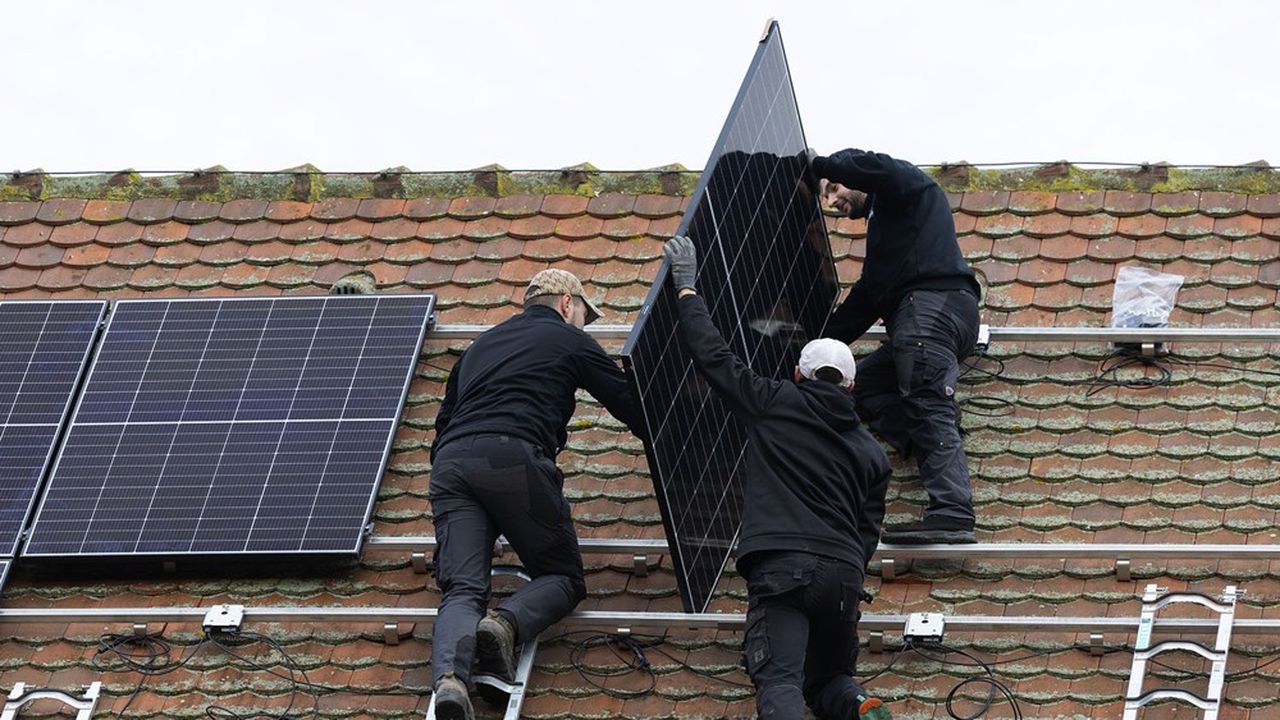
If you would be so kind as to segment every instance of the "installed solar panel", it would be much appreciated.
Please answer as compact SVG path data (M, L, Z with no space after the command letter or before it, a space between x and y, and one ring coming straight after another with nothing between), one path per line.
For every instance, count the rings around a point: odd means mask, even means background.
M33 502L35 492L48 464L60 430L66 417L106 307L103 301L0 301L0 557L12 557Z
M830 248L817 199L805 181L804 138L778 26L775 22L758 48L678 232L692 237L699 254L698 290L707 302L712 318L734 352L760 374L777 378L789 377L803 343L821 333L838 291ZM650 439L646 449L686 611L705 611L741 525L743 466L747 434L719 400L711 395L679 342L676 295L667 285L665 263L622 353L630 382L644 409Z
M432 295L176 300L130 300L117 302L37 514L24 556L259 554L351 554L358 551L434 303Z

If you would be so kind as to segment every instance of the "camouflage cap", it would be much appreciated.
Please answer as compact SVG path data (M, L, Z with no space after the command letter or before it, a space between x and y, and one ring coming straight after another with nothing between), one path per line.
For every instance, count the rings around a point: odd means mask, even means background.
M586 308L585 324L590 324L601 316L599 309L585 296L583 287L579 279L570 272L560 269L551 268L539 272L532 277L524 296L526 302L532 298L540 296L569 294L582 300Z

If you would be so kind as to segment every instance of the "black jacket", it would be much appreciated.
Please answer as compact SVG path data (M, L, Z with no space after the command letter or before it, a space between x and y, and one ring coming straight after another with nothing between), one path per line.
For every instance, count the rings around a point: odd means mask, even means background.
M890 467L885 452L860 422L851 393L827 382L776 380L760 377L732 353L713 324L701 297L694 295L678 299L681 335L701 374L749 430L749 445L745 475L743 522L738 541L738 569L745 574L755 553L770 551L799 551L840 559L863 568L877 546Z
M436 420L436 438L432 448L432 458L450 440L474 434L504 434L522 438L542 448L548 458L554 458L567 442L566 427L576 407L575 391L583 388L636 433L642 426L642 418L619 367L590 335L564 321L553 308L533 304L517 315L478 336L458 360L447 381L445 396Z
M943 190L928 176L912 164L883 154L847 149L826 157L815 158L812 165L818 176L869 194L866 256L861 276L829 322L825 335L847 342L857 339L878 319L891 317L905 295L912 290L965 290L980 298L980 288L960 249L948 200Z

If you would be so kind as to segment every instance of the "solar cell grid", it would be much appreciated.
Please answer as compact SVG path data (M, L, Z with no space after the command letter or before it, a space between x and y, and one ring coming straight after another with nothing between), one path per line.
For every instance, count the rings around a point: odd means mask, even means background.
M107 303L99 301L0 301L0 557L13 556L25 522L85 365Z
M838 293L834 268L820 209L804 178L803 152L806 144L776 23L757 51L679 231L692 238L699 251L698 289L731 349L757 372L775 378L789 377L804 342L820 334ZM675 294L667 285L664 264L623 352L630 381L645 411L650 440L646 447L686 611L704 611L727 560L741 523L743 466L747 445L746 431L695 372L679 340Z
M433 305L434 296L392 295L168 301L123 301L117 304L36 518L26 555L168 555L240 553L355 553L358 549Z

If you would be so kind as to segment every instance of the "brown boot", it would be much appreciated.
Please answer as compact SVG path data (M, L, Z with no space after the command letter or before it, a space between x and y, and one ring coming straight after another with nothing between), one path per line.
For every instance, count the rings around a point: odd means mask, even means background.
M435 716L438 720L474 720L474 712L466 685L451 672L444 675L436 684L434 690Z
M476 654L479 672L494 675L508 682L514 682L516 669L515 651L516 639L516 630L508 620L499 612L492 610L478 623L476 635Z

